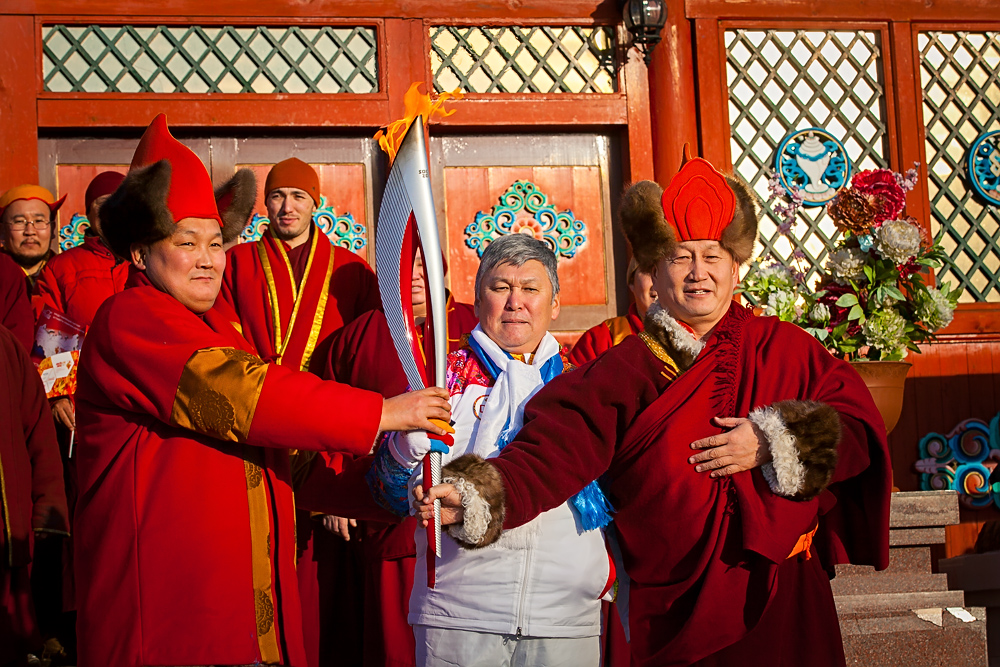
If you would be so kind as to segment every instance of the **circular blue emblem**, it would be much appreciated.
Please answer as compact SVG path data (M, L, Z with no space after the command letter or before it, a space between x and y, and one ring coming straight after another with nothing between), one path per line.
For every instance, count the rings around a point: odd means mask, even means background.
M793 187L799 188L803 196L803 205L811 207L822 206L834 198L847 182L851 174L851 167L845 148L841 142L823 129L817 128L808 128L789 133L779 145L775 160L775 170L783 187L788 191Z
M1000 130L980 134L968 152L968 159L967 172L972 185L977 193L991 204L1000 206Z

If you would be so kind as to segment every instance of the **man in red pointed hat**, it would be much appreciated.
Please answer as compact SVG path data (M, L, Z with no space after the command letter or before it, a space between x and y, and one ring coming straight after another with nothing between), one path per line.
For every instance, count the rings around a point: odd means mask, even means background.
M65 201L66 195L57 200L49 190L41 186L28 184L13 187L0 196L0 243L2 250L19 265L25 276L28 295L32 294L35 281L39 273L52 255L51 244L56 213Z
M209 175L195 154L172 137L162 114L151 123L139 143L126 178L100 209L103 234L113 252L132 261L126 289L106 300L95 317L81 355L76 398L79 496L75 520L79 666L198 665L306 665L295 571L294 508L287 450L293 448L366 455L378 431L425 428L444 433L427 418L448 418L446 393L432 389L389 400L287 367L266 363L240 334L238 318L218 297L227 258L222 247L246 225L257 191L252 172L243 169L213 194ZM330 490L328 511L378 516L366 494Z
M807 333L774 317L757 317L733 300L739 267L751 257L757 226L756 198L743 182L723 175L704 159L690 159L664 190L647 180L627 190L620 215L640 269L653 273L658 300L647 312L644 333L628 338L595 360L549 383L526 408L523 428L499 457L486 461L464 456L445 467L442 475L458 481L416 493L422 520L430 517L429 502L438 496L448 508L446 521L463 521L469 548L485 546L491 534L526 523L599 477L616 511L613 522L626 577L619 579L618 606L626 615L633 665L844 665L845 659L829 578L839 562L887 567L890 470L884 425L863 382L848 363L834 358Z

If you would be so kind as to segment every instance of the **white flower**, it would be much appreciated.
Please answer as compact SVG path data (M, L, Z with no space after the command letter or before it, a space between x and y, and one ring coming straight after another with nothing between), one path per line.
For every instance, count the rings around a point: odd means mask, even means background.
M819 325L824 326L829 323L831 315L830 311L827 305L817 302L814 305L809 314L810 319L815 323Z
M887 357L901 359L906 355L906 342L905 331L906 321L901 314L894 309L887 309L877 312L867 319L861 330L868 345L881 351L883 359Z
M796 295L790 291L781 290L769 293L767 304L762 313L766 316L776 316L785 321L793 321L797 314L795 300L796 302Z
M863 269L865 262L866 254L857 248L839 248L830 252L826 268L837 284L847 285L850 280L859 280L864 277Z
M921 240L919 231L914 225L902 220L893 220L885 223L875 231L874 235L876 240L875 246L880 254L898 264L904 264L919 253Z
M920 321L932 332L945 327L953 321L954 309L945 293L935 288L928 288L926 293L918 292L915 299L917 307L917 314Z

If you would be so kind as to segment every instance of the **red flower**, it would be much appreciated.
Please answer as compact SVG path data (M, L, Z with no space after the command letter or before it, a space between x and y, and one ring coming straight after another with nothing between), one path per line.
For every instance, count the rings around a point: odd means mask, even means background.
M851 187L859 191L871 196L878 202L880 210L873 223L877 226L886 221L895 219L903 209L905 201L905 190L898 184L895 174L886 168L859 172L852 178Z

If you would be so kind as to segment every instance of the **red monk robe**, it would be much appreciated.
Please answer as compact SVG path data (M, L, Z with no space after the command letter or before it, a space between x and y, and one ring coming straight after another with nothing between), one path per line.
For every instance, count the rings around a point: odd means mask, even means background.
M524 426L513 443L475 474L486 492L501 484L506 494L504 528L512 528L557 505L593 479L604 476L626 572L631 579L629 609L633 665L844 665L844 654L828 575L837 563L871 564L880 569L887 567L890 472L884 426L865 385L847 363L836 359L804 331L774 318L754 318L746 308L733 304L691 366L679 374L667 334L629 338L591 363L551 381L527 406ZM772 494L761 468L714 480L687 463L690 443L719 431L710 421L715 416L747 416L753 409L788 399L806 399L829 405L838 412L842 432L838 462L828 489L808 501ZM801 536L818 526L808 550L789 558Z
M4 500L0 505L0 665L23 664L29 651L37 652L42 645L36 624L30 585L30 565L36 531L68 535L68 523L61 462L51 413L40 378L26 351L7 328L0 324L0 496ZM18 278L18 284L23 288L23 279Z
M297 369L308 370L313 357L321 364L327 358L331 334L364 312L380 307L376 278L366 263L348 250L335 246L313 225L310 240L294 249L274 237L269 228L256 243L239 244L228 251L221 297L235 309L246 338L253 343L264 359ZM294 264L302 267L301 280L296 280ZM295 262L289 260L290 251Z
M44 307L64 315L85 328L89 327L98 309L107 298L123 290L128 276L128 262L115 257L108 247L96 236L88 236L81 246L67 250L53 257L41 271L35 285L37 317Z
M30 351L34 343L35 329L35 321L30 300L25 287L24 275L18 265L8 256L0 251L0 325L6 327L22 345L26 351Z
M629 307L627 315L610 318L586 331L577 341L568 357L575 366L580 366L623 341L627 336L637 334L643 331L643 324L634 302Z
M200 317L149 283L144 274L135 273L125 291L109 299L97 314L82 354L77 382L80 499L76 519L80 666L281 664L302 667L305 663L295 571L293 505L287 447L367 454L378 429L383 399L379 395L320 380L313 375L262 362L230 323L234 315L221 303ZM358 494L335 494L348 505L324 508L365 516L371 501L352 504ZM303 410L301 406L328 406L343 418L332 424L330 411Z
M415 644L412 629L407 620L416 557L413 518L391 524L367 522L362 526L363 539L361 543L364 565L363 612L363 664L367 667L413 667L415 663ZM332 345L325 376L353 386L378 392L388 398L404 393L408 384L394 347L384 314L372 310L339 331ZM472 305L454 301L449 293L447 304L447 333L449 352L460 348L462 339L479 323ZM336 647L336 636L323 641L324 654ZM423 324L418 327L418 335L423 333Z

